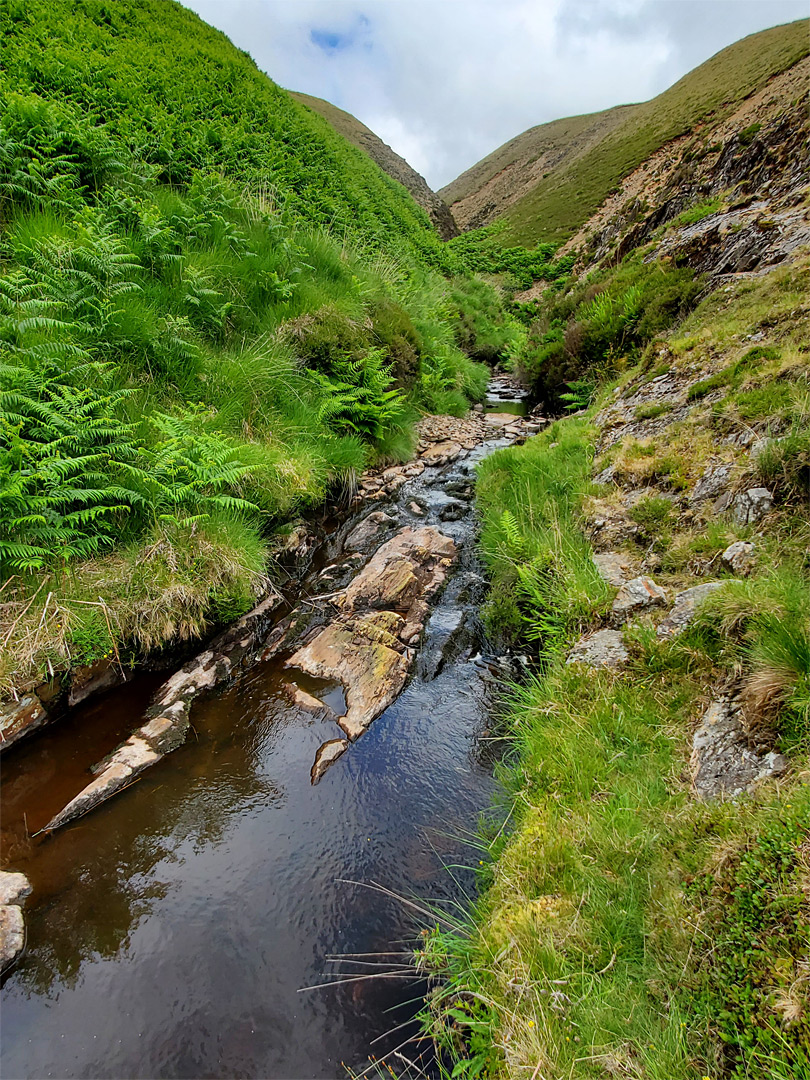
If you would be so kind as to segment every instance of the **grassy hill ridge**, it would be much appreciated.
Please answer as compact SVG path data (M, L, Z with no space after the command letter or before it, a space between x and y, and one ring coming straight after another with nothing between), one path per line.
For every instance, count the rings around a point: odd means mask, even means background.
M442 238L449 239L457 235L459 230L447 205L428 185L424 178L374 132L351 114L323 99L291 90L292 97L327 120L336 131L373 160L381 169L407 189L418 204L426 210Z
M503 241L528 245L538 242L562 243L576 232L620 181L659 147L711 117L718 120L747 96L810 53L810 20L800 20L755 33L725 48L649 102L630 107L616 126L608 126L583 153L566 152L565 142L554 144L560 160L538 177L531 171L533 147L542 147L544 138L555 137L560 123L584 122L560 134L562 140L578 138L591 117L574 118L530 130L494 152L441 191L461 224L473 218L476 226L502 219L507 225ZM524 163L513 171L510 198L518 191L520 195L509 204L499 203L486 210L486 185L493 180L494 170L519 162ZM592 117L617 116L614 109ZM453 203L460 199L466 204L463 210ZM470 212L476 198L480 204Z

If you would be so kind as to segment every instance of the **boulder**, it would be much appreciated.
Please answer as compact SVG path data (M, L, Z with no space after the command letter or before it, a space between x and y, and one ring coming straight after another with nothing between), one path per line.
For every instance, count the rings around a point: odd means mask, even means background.
M573 647L569 653L566 662L570 664L580 664L595 668L619 669L628 659L628 652L624 644L621 633L616 630L604 629L581 638Z
M444 465L456 460L462 452L462 447L459 443L452 440L444 440L432 444L423 452L422 459L425 465L437 467Z
M773 505L773 497L769 490L761 486L737 494L731 502L730 509L732 519L740 526L756 523L769 513Z
M735 573L745 577L750 571L754 561L755 546L752 542L738 541L731 544L721 555L721 560L725 567Z
M679 634L692 622L700 605L712 592L721 587L723 583L719 581L713 581L700 584L677 594L675 598L673 607L658 627L657 632L658 639L668 639L673 638Z
M319 747L311 771L311 785L316 785L330 766L345 752L350 744L347 739L334 739L326 742Z
M642 575L627 581L620 589L612 606L612 612L615 620L623 621L631 615L641 610L666 603L666 591L656 584L653 579Z
M740 717L739 710L726 698L719 698L710 704L693 736L691 764L693 786L696 795L701 801L725 796L734 798L752 790L763 780L780 775L787 767L787 761L782 755L772 751L761 755L750 749Z

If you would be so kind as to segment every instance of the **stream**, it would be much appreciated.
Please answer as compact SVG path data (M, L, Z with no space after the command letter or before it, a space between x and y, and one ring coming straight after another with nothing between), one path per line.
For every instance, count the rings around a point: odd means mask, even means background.
M3 864L28 875L34 890L26 905L27 949L2 988L2 1075L6 1078L148 1078L153 1077L338 1078L367 1070L371 1054L403 1067L397 1052L430 1063L430 1047L413 1041L426 984L407 969L379 977L403 965L424 922L405 901L369 887L376 882L399 897L465 904L473 892L478 852L469 842L495 791L487 726L499 688L499 659L487 656L476 612L486 588L475 556L475 523L468 492L476 462L510 440L494 437L445 468L428 468L380 507L397 519L398 527L434 525L457 542L460 556L426 626L406 690L313 786L309 773L319 745L342 734L335 723L291 709L279 661L258 662L225 688L194 704L186 743L107 803L49 836L29 839L87 781L87 767L114 748L136 726L163 675L148 674L75 709L68 717L17 745L3 760L2 808ZM341 689L301 676L298 684L340 712ZM305 583L304 595L318 592L315 581ZM489 410L508 404L505 396L494 400Z

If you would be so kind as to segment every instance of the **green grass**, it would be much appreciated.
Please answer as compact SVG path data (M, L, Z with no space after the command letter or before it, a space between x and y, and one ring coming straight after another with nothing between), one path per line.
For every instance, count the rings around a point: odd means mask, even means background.
M448 202L479 188L515 158L532 156L523 145L542 146L544 138L574 141L591 124L605 132L582 151L568 154L502 215L508 224L503 242L531 246L539 241L560 244L575 234L622 179L665 143L693 129L702 120L719 118L773 76L796 63L810 52L806 19L753 34L721 51L651 101L626 108L625 114L612 116L619 123L604 123L602 114L559 121L528 131L497 151L441 192Z

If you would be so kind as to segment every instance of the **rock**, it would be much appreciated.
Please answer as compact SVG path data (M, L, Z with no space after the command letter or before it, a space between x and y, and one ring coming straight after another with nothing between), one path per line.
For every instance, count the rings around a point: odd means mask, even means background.
M397 524L396 519L383 511L377 510L369 514L350 531L345 540L345 550L350 551L368 553L380 540L382 536Z
M727 464L716 466L709 466L704 472L689 495L689 504L694 505L710 499L716 499L724 493L730 484L732 476L732 466Z
M20 907L12 904L0 906L0 971L4 971L17 959L24 949L25 937L24 919Z
M439 519L445 521L456 521L463 517L467 509L466 505L461 501L457 499L449 499L441 508L439 512Z
M72 707L78 704L97 691L109 688L124 683L127 678L126 673L121 670L120 666L116 667L112 658L104 657L90 664L75 669L71 676L68 705Z
M597 484L606 484L610 483L614 480L615 472L615 465L610 465L601 471L593 478L593 482Z
M48 714L37 696L32 694L28 694L15 701L4 702L0 707L0 745L4 749L48 721Z
M761 756L750 749L738 713L726 698L718 698L708 707L694 735L691 761L693 786L697 797L704 800L725 796L733 798L753 790L760 781L782 774L787 767L787 760L780 754L771 751Z
M119 761L106 766L95 779L89 784L57 814L48 822L43 831L50 831L84 814L108 798L129 782L133 775L132 769Z
M311 771L311 785L316 785L330 766L347 750L350 744L347 739L335 739L325 742L318 750Z
M573 647L569 653L566 662L570 664L582 664L589 667L598 668L619 669L628 659L628 653L623 641L621 633L616 630L604 629L581 638Z
M721 562L734 573L744 576L750 572L754 560L755 546L752 542L738 541L731 544L721 555Z
M732 519L740 526L752 524L760 520L770 512L773 504L773 496L768 490L762 487L757 487L738 494L732 500L730 510Z
M673 607L666 617L658 627L657 633L658 639L668 639L677 636L692 622L699 607L712 592L721 587L723 583L719 581L703 583L681 592L676 595Z
M472 406L472 411L479 413L483 413L484 409L482 404L479 403Z
M398 651L399 635L405 622L401 615L386 610L358 616L346 623L336 622L322 630L305 646L294 653L284 666L297 668L317 677L339 681L345 689L347 711L337 721L352 741L364 732L368 727L396 698L403 688L409 669L409 660Z
M639 576L628 581L621 587L612 607L614 618L622 621L634 612L658 605L666 604L666 592L650 578L645 576Z
M591 556L597 568L601 577L610 584L619 588L635 573L632 560L623 553L615 552L607 552Z
M413 514L417 516L425 516L426 510L419 503L413 500L407 504L407 509Z
M504 428L514 423L515 419L514 414L508 413L489 413L483 418L489 426L497 428Z
M0 875L0 906L19 904L31 893L31 886L26 876L20 872L2 871Z
M428 447L423 454L422 459L425 465L437 467L444 465L456 460L462 452L462 447L459 443L452 440L445 440L435 443Z
M382 546L347 588L340 604L347 612L361 608L390 608L405 613L411 601L422 595L435 593L446 578L446 569L456 557L456 544L434 527L424 526L418 529L404 529Z

